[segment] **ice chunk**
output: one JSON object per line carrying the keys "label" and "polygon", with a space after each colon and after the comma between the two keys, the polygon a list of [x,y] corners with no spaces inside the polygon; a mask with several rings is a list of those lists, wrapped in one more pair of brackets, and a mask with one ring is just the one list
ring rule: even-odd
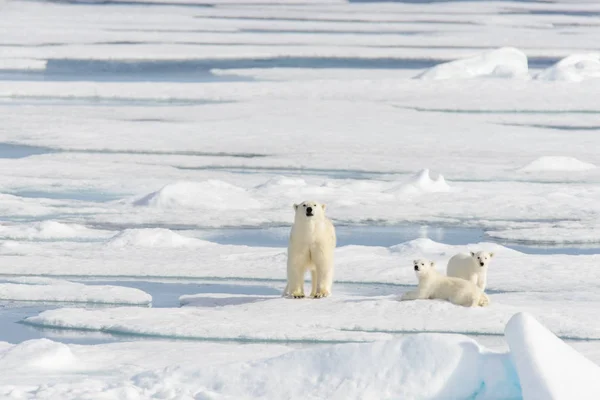
{"label": "ice chunk", "polygon": [[527,313],[518,313],[511,318],[505,327],[505,334],[516,369],[518,373],[524,400],[535,400],[542,399],[565,400],[575,399],[582,400],[595,400],[600,398],[600,367],[587,359],[564,342],[542,325],[531,315]]}
{"label": "ice chunk", "polygon": [[0,299],[4,300],[23,301],[73,302],[93,303],[116,304],[146,305],[152,302],[152,297],[147,293],[135,288],[106,285],[88,285],[57,279],[30,277],[23,278],[4,278],[9,283],[0,283]]}
{"label": "ice chunk", "polygon": [[431,179],[429,169],[423,169],[413,176],[409,181],[388,190],[386,192],[411,194],[415,193],[446,192],[450,191],[450,187],[446,182],[443,176],[439,174],[436,179]]}

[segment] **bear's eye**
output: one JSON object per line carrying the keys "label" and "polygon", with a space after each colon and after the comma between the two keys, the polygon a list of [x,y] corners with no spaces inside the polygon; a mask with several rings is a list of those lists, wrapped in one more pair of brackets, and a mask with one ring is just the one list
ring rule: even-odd
{"label": "bear's eye", "polygon": [[306,208],[306,204],[303,204],[303,207]]}

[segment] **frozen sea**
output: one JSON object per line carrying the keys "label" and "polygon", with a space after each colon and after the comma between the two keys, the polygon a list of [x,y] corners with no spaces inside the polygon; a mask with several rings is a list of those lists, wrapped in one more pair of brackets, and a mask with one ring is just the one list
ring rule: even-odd
{"label": "frozen sea", "polygon": [[[600,399],[600,102],[599,3],[583,0],[529,1],[223,0],[0,1],[0,397],[19,399],[478,399]],[[280,297],[286,282],[286,247],[293,216],[292,204],[311,199],[325,203],[338,235],[333,294],[330,298],[294,300]],[[427,257],[444,273],[447,260],[458,251],[494,251],[488,278],[489,308],[467,309],[432,300],[398,302],[399,296],[416,286],[411,260]]]}

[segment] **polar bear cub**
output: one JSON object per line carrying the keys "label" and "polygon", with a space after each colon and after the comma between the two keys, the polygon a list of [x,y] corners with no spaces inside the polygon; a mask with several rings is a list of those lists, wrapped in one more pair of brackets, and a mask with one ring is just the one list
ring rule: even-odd
{"label": "polar bear cub", "polygon": [[310,296],[316,298],[326,297],[331,294],[334,268],[334,250],[336,246],[336,235],[334,225],[325,215],[326,205],[313,201],[306,201],[302,203],[293,205],[295,212],[295,219],[291,230],[288,247],[287,272],[287,285],[282,295],[297,298],[304,298],[304,277],[307,270],[311,271],[312,288]]}
{"label": "polar bear cub", "polygon": [[475,284],[483,291],[485,291],[487,283],[487,275],[488,267],[494,254],[493,252],[488,252],[480,251],[476,253],[472,252],[468,253],[470,254],[462,253],[457,254],[450,259],[448,263],[446,272],[447,276],[456,277],[468,280]]}
{"label": "polar bear cub", "polygon": [[413,260],[413,266],[418,279],[418,290],[404,293],[401,300],[432,299],[439,299],[448,301],[454,304],[467,307],[486,306],[489,304],[489,299],[485,293],[472,282],[459,278],[444,276],[436,271],[434,262],[422,259]]}

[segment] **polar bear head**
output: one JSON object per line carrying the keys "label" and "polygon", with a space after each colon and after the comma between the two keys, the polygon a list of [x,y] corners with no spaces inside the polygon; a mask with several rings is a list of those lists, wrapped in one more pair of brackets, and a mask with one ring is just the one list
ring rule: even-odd
{"label": "polar bear head", "polygon": [[295,211],[295,220],[305,220],[320,219],[324,218],[326,205],[315,201],[305,201],[299,204],[294,204],[293,207]]}
{"label": "polar bear head", "polygon": [[476,264],[483,268],[484,267],[488,266],[494,254],[493,252],[483,252],[485,251],[473,252],[471,251],[470,253],[474,260]]}
{"label": "polar bear head", "polygon": [[418,278],[420,278],[428,275],[431,271],[435,269],[435,262],[424,259],[417,259],[413,261],[414,270]]}

